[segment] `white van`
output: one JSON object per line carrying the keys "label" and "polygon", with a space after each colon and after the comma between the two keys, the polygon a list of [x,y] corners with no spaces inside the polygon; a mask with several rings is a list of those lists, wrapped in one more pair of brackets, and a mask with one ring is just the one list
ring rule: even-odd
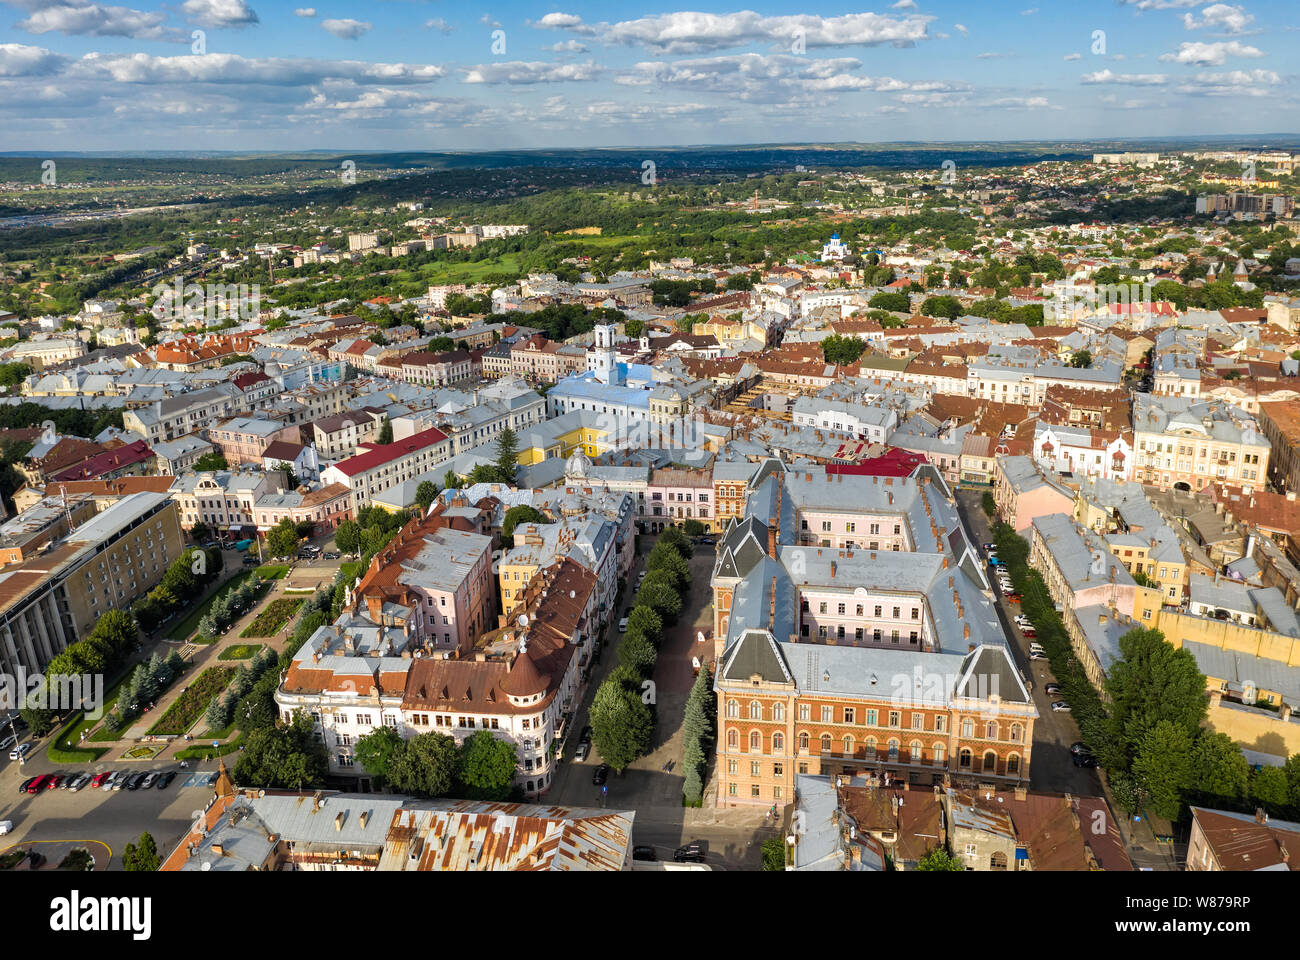
{"label": "white van", "polygon": [[27,742],[19,745],[10,751],[9,758],[12,761],[18,761],[25,757],[31,751],[31,743]]}

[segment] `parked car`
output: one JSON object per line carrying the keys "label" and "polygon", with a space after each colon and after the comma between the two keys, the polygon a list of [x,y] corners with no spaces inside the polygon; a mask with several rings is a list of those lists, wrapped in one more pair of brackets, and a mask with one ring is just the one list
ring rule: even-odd
{"label": "parked car", "polygon": [[152,787],[159,777],[158,772],[151,772],[144,776],[140,783],[140,788],[147,789]]}
{"label": "parked car", "polygon": [[166,789],[175,778],[177,774],[175,771],[167,771],[161,775],[156,784],[157,789]]}
{"label": "parked car", "polygon": [[700,540],[701,545],[711,546],[715,546],[715,540],[710,537],[705,537]]}
{"label": "parked car", "polygon": [[256,556],[245,556],[242,562],[244,566],[259,566],[261,561]]}
{"label": "parked car", "polygon": [[995,566],[1005,566],[1005,564],[1000,558],[995,555],[989,557],[989,561],[990,565]]}
{"label": "parked car", "polygon": [[0,835],[4,835],[10,833],[13,829],[14,825],[12,820],[0,820]]}
{"label": "parked car", "polygon": [[49,779],[49,774],[37,777],[34,781],[30,783],[27,789],[27,794],[38,794],[41,790],[45,789],[46,784]]}
{"label": "parked car", "polygon": [[45,783],[45,789],[50,790],[56,789],[63,785],[66,777],[62,774],[57,773],[49,775]]}
{"label": "parked car", "polygon": [[1010,603],[1019,604],[1023,598],[1019,593],[1013,592],[1006,595],[1006,600]]}
{"label": "parked car", "polygon": [[104,771],[93,776],[90,781],[89,786],[92,788],[102,788],[107,780],[113,775],[112,771]]}
{"label": "parked car", "polygon": [[1087,768],[1094,768],[1100,765],[1098,761],[1091,753],[1077,753],[1072,756],[1073,763],[1076,767]]}
{"label": "parked car", "polygon": [[326,560],[339,560],[341,555],[337,552],[334,552],[326,552],[322,554],[322,558]]}
{"label": "parked car", "polygon": [[619,621],[617,626],[618,632],[623,633],[627,631],[629,620],[627,617],[622,617]]}
{"label": "parked car", "polygon": [[657,855],[653,847],[649,846],[634,846],[633,851],[633,860],[638,861],[657,861]]}
{"label": "parked car", "polygon": [[578,762],[583,762],[589,754],[591,744],[587,741],[580,741],[577,746],[574,752],[574,760]]}
{"label": "parked car", "polygon": [[1044,688],[1044,693],[1051,695],[1058,694],[1062,691],[1060,685],[1056,683],[1047,683]]}
{"label": "parked car", "polygon": [[1070,712],[1070,705],[1064,700],[1052,702],[1051,707],[1054,712]]}
{"label": "parked car", "polygon": [[1077,741],[1070,746],[1070,750],[1073,755],[1081,752],[1089,753],[1091,752],[1087,745],[1082,741]]}
{"label": "parked car", "polygon": [[1028,659],[1031,661],[1044,661],[1048,659],[1045,653],[1039,652],[1031,652]]}
{"label": "parked car", "polygon": [[12,761],[18,761],[25,757],[30,751],[32,746],[30,742],[20,744],[11,750],[8,757]]}
{"label": "parked car", "polygon": [[30,792],[29,788],[40,778],[39,774],[38,776],[33,776],[22,782],[19,788],[19,793],[25,793]]}
{"label": "parked car", "polygon": [[113,777],[111,789],[115,791],[121,791],[125,786],[126,782],[131,776],[130,771],[120,771]]}
{"label": "parked car", "polygon": [[68,788],[70,792],[77,792],[84,788],[91,780],[91,774],[87,773],[82,773],[72,780]]}
{"label": "parked car", "polygon": [[1027,638],[1035,638],[1037,635],[1036,630],[1032,627],[1026,627],[1021,630],[1022,635]]}
{"label": "parked car", "polygon": [[987,552],[996,552],[996,543],[983,543],[982,548]]}
{"label": "parked car", "polygon": [[608,765],[602,764],[594,769],[592,780],[593,784],[598,786],[602,786],[607,782],[609,770]]}
{"label": "parked car", "polygon": [[582,730],[579,737],[580,740],[590,743],[593,735],[593,731],[591,725],[586,725]]}
{"label": "parked car", "polygon": [[706,863],[703,846],[698,842],[693,842],[676,849],[674,856],[674,861],[679,862]]}

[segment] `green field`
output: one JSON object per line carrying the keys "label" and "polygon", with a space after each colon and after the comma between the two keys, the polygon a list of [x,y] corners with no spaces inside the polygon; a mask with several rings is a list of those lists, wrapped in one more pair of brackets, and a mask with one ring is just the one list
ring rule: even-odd
{"label": "green field", "polygon": [[232,660],[248,660],[254,657],[263,648],[264,644],[238,644],[230,647],[224,650],[219,654],[218,659],[223,661]]}
{"label": "green field", "polygon": [[276,580],[283,579],[287,574],[289,570],[288,565],[274,565],[268,564],[256,568],[255,571],[263,580]]}

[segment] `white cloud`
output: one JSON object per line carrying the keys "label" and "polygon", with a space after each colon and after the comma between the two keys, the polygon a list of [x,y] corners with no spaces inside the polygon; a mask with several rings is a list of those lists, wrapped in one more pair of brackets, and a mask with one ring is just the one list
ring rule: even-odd
{"label": "white cloud", "polygon": [[328,32],[342,39],[357,39],[371,30],[373,26],[371,23],[349,18],[344,19],[327,19],[321,22],[321,27]]}
{"label": "white cloud", "polygon": [[1242,6],[1216,3],[1205,8],[1199,21],[1194,13],[1186,13],[1183,18],[1186,30],[1208,29],[1224,35],[1241,35],[1247,32],[1246,28],[1254,21],[1254,16],[1246,12]]}
{"label": "white cloud", "polygon": [[1197,65],[1222,65],[1228,56],[1255,58],[1263,57],[1264,53],[1255,47],[1243,44],[1236,40],[1232,41],[1208,43],[1196,42],[1185,42],[1180,44],[1177,52],[1162,55],[1159,59],[1163,61]]}
{"label": "white cloud", "polygon": [[167,18],[165,13],[143,11],[121,6],[74,2],[27,5],[32,12],[27,18],[16,23],[19,29],[38,35],[53,32],[82,36],[123,37],[140,40],[188,42],[188,34],[180,30],[163,26]]}
{"label": "white cloud", "polygon": [[976,59],[986,60],[999,59],[1005,59],[1014,58],[1016,54],[1009,52],[983,52],[976,55]]}
{"label": "white cloud", "polygon": [[56,74],[67,62],[69,58],[41,47],[12,43],[0,43],[0,77],[30,77]]}
{"label": "white cloud", "polygon": [[297,8],[294,12],[296,16],[304,18],[312,18],[316,16],[317,12],[315,8],[309,7]]}
{"label": "white cloud", "polygon": [[1021,11],[1021,16],[1032,16],[1038,12],[1038,8],[1029,8]]}
{"label": "white cloud", "polygon": [[1157,86],[1166,84],[1169,80],[1166,74],[1117,74],[1108,69],[1104,69],[1100,71],[1083,75],[1081,82],[1088,85],[1103,84],[1114,84],[1140,86]]}
{"label": "white cloud", "polygon": [[424,28],[435,30],[444,34],[452,33],[454,28],[444,18],[433,18],[425,21]]}
{"label": "white cloud", "polygon": [[305,86],[333,80],[344,80],[356,83],[412,84],[429,83],[447,73],[441,66],[338,60],[264,58],[245,58],[236,54],[211,53],[201,56],[156,57],[145,54],[107,54],[91,53],[69,65],[68,74],[75,78],[138,84],[174,84],[197,83],[228,84],[256,84],[280,86]]}
{"label": "white cloud", "polygon": [[1065,55],[1063,59],[1066,62],[1071,62],[1080,60],[1083,56],[1079,53],[1075,52],[1070,54]]}
{"label": "white cloud", "polygon": [[551,51],[559,53],[585,53],[589,48],[578,40],[570,39],[570,40],[558,42],[549,47]]}
{"label": "white cloud", "polygon": [[560,64],[541,62],[512,61],[499,63],[481,64],[466,68],[463,82],[471,84],[492,84],[505,83],[513,85],[578,81],[592,81],[605,72],[605,68],[593,63],[579,64]]}
{"label": "white cloud", "polygon": [[180,8],[188,21],[210,29],[239,28],[259,23],[259,18],[245,0],[186,0]]}
{"label": "white cloud", "polygon": [[919,8],[914,0],[899,0],[891,5],[891,9],[902,10],[915,10]]}
{"label": "white cloud", "polygon": [[867,13],[827,17],[806,14],[768,18],[749,10],[727,14],[677,12],[610,24],[589,25],[573,14],[549,14],[534,25],[540,28],[563,29],[596,36],[608,44],[644,47],[658,53],[675,54],[695,54],[758,43],[771,43],[787,49],[801,36],[806,48],[889,44],[904,48],[927,38],[927,25],[934,17],[917,15],[895,16]]}
{"label": "white cloud", "polygon": [[964,25],[960,23],[954,24],[954,29],[960,33],[964,35],[968,35],[968,28]]}

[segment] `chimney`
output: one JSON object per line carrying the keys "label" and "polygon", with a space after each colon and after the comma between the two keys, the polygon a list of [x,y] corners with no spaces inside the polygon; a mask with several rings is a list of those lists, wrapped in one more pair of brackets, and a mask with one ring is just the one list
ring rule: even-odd
{"label": "chimney", "polygon": [[836,577],[837,566],[836,561],[832,560],[830,564],[830,575],[832,579]]}
{"label": "chimney", "polygon": [[[963,639],[969,640],[971,631],[969,623],[965,623],[963,626]],[[973,650],[973,644],[972,647]]]}
{"label": "chimney", "polygon": [[334,823],[336,831],[341,831],[345,818],[345,813],[341,810],[336,816]]}

